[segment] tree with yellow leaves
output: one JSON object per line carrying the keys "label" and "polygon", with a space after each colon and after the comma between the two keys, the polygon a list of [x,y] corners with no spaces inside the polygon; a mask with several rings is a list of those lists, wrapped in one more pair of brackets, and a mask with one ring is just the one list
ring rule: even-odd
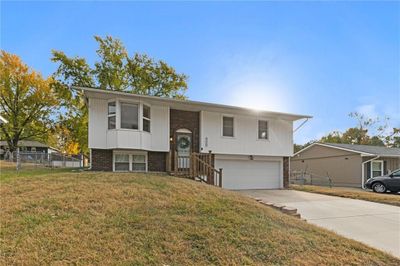
{"label": "tree with yellow leaves", "polygon": [[52,128],[53,122],[50,114],[54,113],[54,109],[58,106],[58,101],[55,93],[52,87],[53,82],[52,78],[44,79],[41,75],[30,68],[17,56],[2,50],[0,56],[0,113],[8,122],[0,125],[1,139],[6,140],[11,151],[16,150],[19,141],[27,139],[43,139]]}

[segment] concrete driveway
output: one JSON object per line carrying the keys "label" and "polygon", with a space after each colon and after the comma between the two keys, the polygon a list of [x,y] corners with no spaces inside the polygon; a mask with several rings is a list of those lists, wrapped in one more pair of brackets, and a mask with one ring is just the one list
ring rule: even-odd
{"label": "concrete driveway", "polygon": [[298,213],[310,223],[320,226],[333,231],[341,235],[364,243],[377,249],[390,253],[395,256],[400,258],[400,207],[364,201],[337,197],[291,190],[246,190],[239,192],[254,198],[260,198],[266,201],[274,203],[278,203],[298,209]]}

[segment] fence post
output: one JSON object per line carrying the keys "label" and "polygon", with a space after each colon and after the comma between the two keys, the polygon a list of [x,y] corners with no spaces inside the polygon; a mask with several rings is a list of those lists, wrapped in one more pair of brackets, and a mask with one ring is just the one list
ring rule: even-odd
{"label": "fence post", "polygon": [[223,169],[221,168],[219,168],[219,187],[223,188],[222,187],[222,177]]}
{"label": "fence post", "polygon": [[19,171],[20,169],[20,156],[19,147],[17,147],[16,154],[16,170]]}

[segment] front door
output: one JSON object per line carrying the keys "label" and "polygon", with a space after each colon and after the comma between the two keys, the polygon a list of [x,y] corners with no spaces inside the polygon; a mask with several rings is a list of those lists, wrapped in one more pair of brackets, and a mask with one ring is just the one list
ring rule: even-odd
{"label": "front door", "polygon": [[192,134],[190,133],[183,133],[177,132],[176,135],[176,147],[178,163],[178,168],[185,169],[190,168],[190,159],[192,143]]}

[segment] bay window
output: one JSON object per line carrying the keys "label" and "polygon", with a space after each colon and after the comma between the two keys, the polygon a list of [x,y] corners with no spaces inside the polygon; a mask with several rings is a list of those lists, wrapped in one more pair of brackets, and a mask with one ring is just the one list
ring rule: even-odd
{"label": "bay window", "polygon": [[108,129],[115,129],[116,127],[116,102],[109,102],[108,105]]}
{"label": "bay window", "polygon": [[138,111],[138,106],[137,104],[125,103],[121,103],[121,128],[126,129],[137,129],[139,128],[138,117],[139,112]]}
{"label": "bay window", "polygon": [[150,107],[145,105],[143,105],[143,131],[150,132]]}

